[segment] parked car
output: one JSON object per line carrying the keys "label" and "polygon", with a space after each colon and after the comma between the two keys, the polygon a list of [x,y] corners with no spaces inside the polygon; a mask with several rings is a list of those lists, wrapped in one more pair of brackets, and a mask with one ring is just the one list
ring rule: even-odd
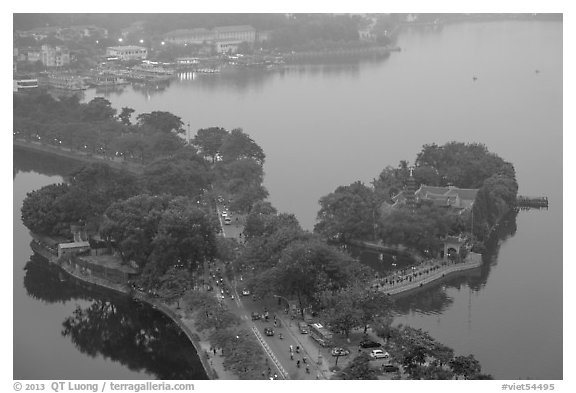
{"label": "parked car", "polygon": [[374,359],[379,359],[381,358],[386,359],[390,357],[390,355],[386,352],[380,349],[376,349],[371,351],[370,356]]}
{"label": "parked car", "polygon": [[300,333],[305,334],[309,333],[309,328],[307,323],[305,322],[299,322],[298,326],[299,328]]}
{"label": "parked car", "polygon": [[253,320],[257,320],[261,319],[261,315],[257,312],[252,312],[251,315],[251,319]]}
{"label": "parked car", "polygon": [[244,296],[248,296],[250,295],[250,291],[247,289],[243,289],[242,291],[242,295]]}
{"label": "parked car", "polygon": [[383,345],[379,343],[371,340],[364,340],[360,342],[360,347],[365,348],[378,348],[382,346]]}
{"label": "parked car", "polygon": [[383,371],[386,372],[395,372],[399,371],[399,367],[390,364],[386,364],[382,366]]}
{"label": "parked car", "polygon": [[265,328],[264,331],[265,335],[268,336],[274,336],[274,330],[271,328]]}
{"label": "parked car", "polygon": [[350,351],[346,349],[337,347],[335,349],[334,347],[331,351],[332,356],[345,356],[349,355]]}

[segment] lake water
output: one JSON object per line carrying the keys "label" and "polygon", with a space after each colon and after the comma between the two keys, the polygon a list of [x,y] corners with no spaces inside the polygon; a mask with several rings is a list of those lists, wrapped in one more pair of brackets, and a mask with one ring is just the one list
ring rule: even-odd
{"label": "lake water", "polygon": [[[281,212],[294,212],[305,229],[313,229],[320,197],[359,179],[367,183],[387,165],[396,166],[401,158],[412,162],[423,144],[456,141],[485,143],[489,149],[515,165],[521,195],[547,195],[551,210],[522,212],[503,227],[502,242],[492,245],[490,257],[482,269],[445,281],[437,286],[399,300],[395,310],[396,322],[423,328],[460,354],[473,353],[487,372],[500,379],[562,379],[562,22],[494,22],[454,24],[435,30],[413,30],[402,33],[398,42],[402,49],[385,60],[316,66],[294,66],[278,72],[194,76],[186,73],[164,89],[128,87],[121,92],[105,94],[115,108],[132,107],[139,113],[159,110],[172,112],[190,124],[192,136],[197,129],[213,126],[242,127],[261,146],[267,155],[265,184],[270,192],[270,200]],[[15,218],[18,212],[17,203],[26,191],[56,180],[44,176],[34,177],[33,187],[24,186],[26,175],[15,175]],[[58,306],[38,304],[38,314]],[[62,348],[72,351],[70,340],[62,338]],[[62,326],[45,327],[58,337]],[[101,94],[88,89],[85,101]],[[22,288],[22,280],[15,277],[15,292]],[[73,307],[62,312],[67,316]]]}
{"label": "lake water", "polygon": [[13,220],[14,247],[13,316],[14,331],[13,378],[18,380],[31,379],[102,379],[125,380],[148,379],[207,379],[205,373],[192,345],[178,327],[162,314],[148,306],[131,301],[124,296],[112,294],[108,291],[92,289],[70,278],[33,253],[30,247],[31,236],[22,223],[20,211],[26,193],[47,185],[64,181],[62,176],[80,164],[76,162],[15,149],[14,153]]}

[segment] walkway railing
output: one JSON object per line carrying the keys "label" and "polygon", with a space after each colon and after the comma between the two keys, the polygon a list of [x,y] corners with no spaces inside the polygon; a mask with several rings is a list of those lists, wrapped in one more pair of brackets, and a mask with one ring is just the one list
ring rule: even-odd
{"label": "walkway railing", "polygon": [[258,340],[278,370],[283,379],[290,379],[288,374],[274,354],[273,352],[259,332],[256,327],[252,326],[251,328],[255,335]]}

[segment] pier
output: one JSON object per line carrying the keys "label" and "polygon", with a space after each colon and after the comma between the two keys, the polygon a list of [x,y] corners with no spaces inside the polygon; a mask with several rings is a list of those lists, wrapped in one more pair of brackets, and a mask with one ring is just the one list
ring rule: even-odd
{"label": "pier", "polygon": [[517,199],[517,204],[519,208],[539,208],[537,209],[544,208],[548,209],[548,197],[536,197],[518,196]]}

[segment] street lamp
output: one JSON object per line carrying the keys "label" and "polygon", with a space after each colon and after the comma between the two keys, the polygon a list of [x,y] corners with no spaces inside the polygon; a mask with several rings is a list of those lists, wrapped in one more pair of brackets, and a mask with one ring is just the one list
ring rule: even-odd
{"label": "street lamp", "polygon": [[144,43],[144,40],[142,39],[141,38],[139,42],[142,44]]}
{"label": "street lamp", "polygon": [[124,40],[121,38],[119,38],[118,41],[121,42]]}

